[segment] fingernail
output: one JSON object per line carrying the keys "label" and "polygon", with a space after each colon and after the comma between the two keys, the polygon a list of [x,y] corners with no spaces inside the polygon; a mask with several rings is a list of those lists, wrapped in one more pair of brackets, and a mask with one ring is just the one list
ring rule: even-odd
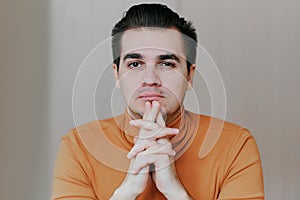
{"label": "fingernail", "polygon": [[173,150],[172,152],[174,157],[176,155],[176,151]]}
{"label": "fingernail", "polygon": [[155,101],[152,103],[157,106],[159,105],[159,102]]}
{"label": "fingernail", "polygon": [[130,159],[132,158],[132,155],[130,151],[127,155],[127,158]]}

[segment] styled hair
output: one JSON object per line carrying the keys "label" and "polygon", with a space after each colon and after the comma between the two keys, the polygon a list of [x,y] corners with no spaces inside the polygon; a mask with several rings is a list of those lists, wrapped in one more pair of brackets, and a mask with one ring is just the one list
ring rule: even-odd
{"label": "styled hair", "polygon": [[170,28],[174,28],[178,30],[182,35],[184,50],[187,60],[186,59],[188,71],[189,73],[191,64],[195,63],[196,58],[197,40],[197,36],[196,31],[194,27],[190,21],[187,21],[169,8],[165,5],[159,4],[139,4],[133,6],[126,12],[124,17],[120,21],[116,23],[112,30],[112,40],[113,62],[117,65],[117,69],[119,69],[121,49],[121,41],[123,33],[127,30],[144,27]]}

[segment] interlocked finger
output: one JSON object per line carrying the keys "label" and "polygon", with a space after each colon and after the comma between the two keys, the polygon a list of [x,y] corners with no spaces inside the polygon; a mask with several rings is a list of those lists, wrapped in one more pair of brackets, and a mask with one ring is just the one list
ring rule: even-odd
{"label": "interlocked finger", "polygon": [[135,127],[142,128],[149,131],[150,130],[158,129],[162,127],[158,124],[154,122],[152,122],[142,119],[135,119],[137,120],[132,120],[130,121],[130,125],[137,126]]}
{"label": "interlocked finger", "polygon": [[168,139],[161,139],[157,141],[159,141],[152,145],[143,152],[143,154],[166,154],[170,156],[175,156],[176,152],[172,149],[172,147],[171,143],[166,140]]}
{"label": "interlocked finger", "polygon": [[141,169],[142,169],[153,164],[154,164],[156,170],[166,166],[170,164],[169,156],[165,154],[150,154],[142,152],[135,157],[135,160],[131,170],[132,173],[139,173]]}
{"label": "interlocked finger", "polygon": [[145,119],[146,121],[149,116],[151,109],[151,103],[150,102],[146,102],[145,105],[145,111],[143,117],[144,121]]}
{"label": "interlocked finger", "polygon": [[167,128],[164,126],[160,126],[159,124],[152,122],[147,121],[145,120],[139,119],[137,120],[131,120],[130,123],[133,127],[134,126],[138,127],[145,130],[143,131],[141,131],[139,137],[145,139],[155,139],[169,135],[173,135],[178,133],[179,131],[178,129],[174,128]]}
{"label": "interlocked finger", "polygon": [[147,118],[146,119],[152,122],[156,122],[158,114],[160,113],[160,106],[159,102],[155,101],[153,101],[152,104],[152,108]]}
{"label": "interlocked finger", "polygon": [[150,147],[150,146],[155,144],[156,142],[154,140],[142,139],[137,138],[135,142],[135,144],[128,154],[127,155],[128,158],[131,159],[137,155],[139,153]]}

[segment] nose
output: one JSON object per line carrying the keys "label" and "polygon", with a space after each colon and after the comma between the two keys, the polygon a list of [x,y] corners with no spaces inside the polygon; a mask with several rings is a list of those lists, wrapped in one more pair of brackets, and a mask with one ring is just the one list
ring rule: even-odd
{"label": "nose", "polygon": [[150,66],[146,67],[144,74],[142,78],[142,86],[161,86],[161,82],[159,74],[156,69],[155,66]]}

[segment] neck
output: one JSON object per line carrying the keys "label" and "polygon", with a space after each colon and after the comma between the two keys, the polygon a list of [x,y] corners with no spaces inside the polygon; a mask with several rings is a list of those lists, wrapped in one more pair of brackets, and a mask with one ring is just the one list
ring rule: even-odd
{"label": "neck", "polygon": [[178,107],[176,111],[170,114],[167,114],[165,118],[165,121],[167,125],[169,124],[173,124],[171,123],[173,122],[177,119],[181,117],[180,116],[184,113],[184,106],[182,105]]}

